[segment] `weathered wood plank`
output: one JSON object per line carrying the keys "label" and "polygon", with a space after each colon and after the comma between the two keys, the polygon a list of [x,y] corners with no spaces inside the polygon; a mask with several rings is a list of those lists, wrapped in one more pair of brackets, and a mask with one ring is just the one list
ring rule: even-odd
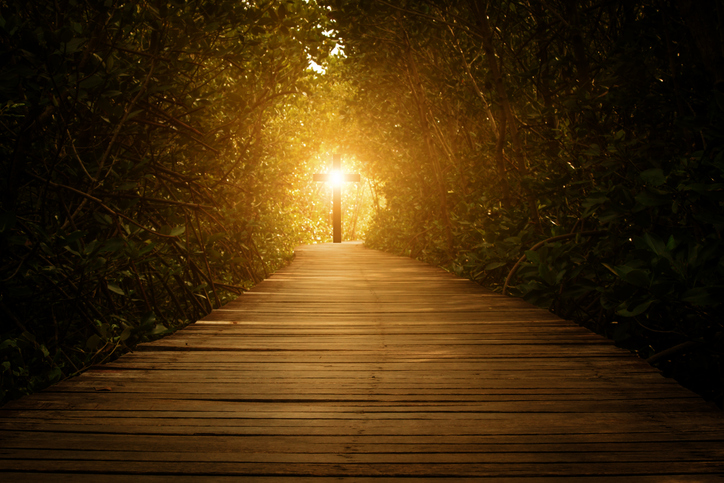
{"label": "weathered wood plank", "polygon": [[313,447],[317,451],[290,452],[283,449],[262,451],[247,446],[243,452],[197,451],[192,454],[163,451],[150,452],[137,450],[104,451],[42,450],[25,450],[3,451],[2,458],[30,461],[50,461],[135,462],[211,463],[216,462],[224,463],[319,464],[345,463],[354,464],[398,464],[402,465],[421,464],[479,464],[494,457],[494,463],[501,465],[522,464],[569,464],[584,463],[589,464],[623,462],[645,464],[643,463],[694,462],[692,456],[679,453],[668,454],[659,450],[666,448],[632,451],[594,451],[590,452],[574,451],[559,452],[551,451],[530,452],[526,451],[461,451],[456,448],[448,452],[433,451],[425,452],[416,447],[409,448],[410,452],[387,446],[372,448],[367,452],[344,451],[343,446],[331,447]]}
{"label": "weathered wood plank", "polygon": [[[390,483],[448,483],[451,478],[421,477],[354,477],[334,476],[330,477],[318,476],[311,477],[303,476],[292,476],[294,477],[245,475],[243,482],[248,483],[315,483],[319,482]],[[101,474],[75,473],[5,473],[11,481],[38,482],[44,483],[50,481],[61,483],[66,482],[97,482]],[[143,475],[136,474],[132,475],[133,482],[153,483],[175,483],[198,482],[223,483],[240,481],[238,476],[201,475]],[[626,479],[618,476],[596,476],[592,477],[580,476],[559,476],[550,477],[495,477],[495,483],[549,483],[553,482],[600,483],[620,482]],[[674,474],[653,476],[637,475],[635,481],[642,483],[696,483],[719,482],[724,481],[722,477],[711,475]],[[130,475],[126,474],[110,474],[102,473],[103,481],[109,483],[128,482]]]}
{"label": "weathered wood plank", "polygon": [[492,455],[492,458],[483,458],[481,463],[402,463],[394,461],[384,461],[372,463],[337,462],[327,463],[307,463],[268,461],[255,462],[157,461],[152,462],[138,461],[126,461],[121,465],[114,465],[113,461],[103,460],[4,460],[3,464],[9,471],[52,471],[136,474],[168,474],[173,473],[187,475],[234,475],[238,476],[255,475],[278,476],[307,475],[320,476],[351,476],[370,477],[378,475],[400,477],[423,476],[446,478],[555,476],[566,475],[589,476],[603,475],[624,477],[633,480],[639,475],[667,475],[673,472],[687,474],[720,474],[724,469],[724,463],[715,461],[671,461],[664,463],[657,461],[619,461],[614,463],[602,462],[557,463],[523,462],[499,463],[488,459],[496,459],[498,455]]}
{"label": "weathered wood plank", "polygon": [[229,478],[266,482],[346,481],[407,482],[493,479],[506,483],[565,481],[606,483],[612,481],[670,482],[719,481],[724,471],[724,422],[720,411],[603,338],[519,300],[500,296],[434,267],[349,244],[300,247],[296,261],[226,306],[173,336],[144,346],[112,363],[0,408],[0,478],[9,481],[225,481]]}
{"label": "weathered wood plank", "polygon": [[[161,456],[165,459],[174,458],[188,459],[188,453],[241,453],[248,452],[295,453],[330,453],[334,454],[383,453],[403,454],[408,453],[557,453],[562,458],[566,458],[567,453],[602,453],[601,458],[622,452],[633,454],[665,454],[683,449],[691,452],[711,450],[711,441],[706,439],[669,441],[660,433],[647,433],[634,442],[615,434],[603,435],[604,441],[591,441],[582,438],[586,435],[576,435],[560,443],[561,437],[542,442],[534,440],[531,436],[523,437],[516,436],[515,443],[511,436],[491,437],[489,442],[468,441],[459,437],[454,440],[441,443],[430,437],[420,436],[412,437],[396,436],[387,441],[378,436],[356,436],[354,441],[342,436],[258,436],[242,438],[221,436],[145,435],[54,433],[54,437],[62,441],[62,450],[57,447],[46,448],[48,433],[28,432],[16,432],[5,440],[0,458],[13,458],[20,454],[35,452],[73,451],[77,453],[73,458],[82,458],[83,451],[112,452],[126,452],[136,448],[144,448],[159,444],[158,453],[168,453]],[[155,452],[148,452],[146,458],[152,458]],[[569,441],[577,436],[578,441]]]}

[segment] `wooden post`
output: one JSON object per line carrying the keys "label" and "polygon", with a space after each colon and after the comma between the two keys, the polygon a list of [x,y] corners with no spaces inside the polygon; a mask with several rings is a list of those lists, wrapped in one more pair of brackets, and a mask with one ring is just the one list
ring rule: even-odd
{"label": "wooden post", "polygon": [[[342,227],[341,198],[341,192],[342,184],[338,182],[333,182],[333,243],[341,243],[342,239]],[[337,154],[333,154],[333,165],[332,169],[333,173],[341,173],[341,155]]]}
{"label": "wooden post", "polygon": [[320,173],[314,174],[314,181],[325,182],[333,182],[333,243],[341,243],[342,239],[342,217],[341,202],[342,182],[360,182],[360,174],[342,174],[341,165],[341,154],[333,154],[333,164],[331,173]]}

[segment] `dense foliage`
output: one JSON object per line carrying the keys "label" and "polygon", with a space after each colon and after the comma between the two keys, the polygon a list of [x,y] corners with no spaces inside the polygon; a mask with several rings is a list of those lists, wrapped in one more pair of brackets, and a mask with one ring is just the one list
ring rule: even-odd
{"label": "dense foliage", "polygon": [[322,63],[333,45],[323,33],[323,11],[306,1],[268,2],[257,5],[236,1],[191,2],[167,0],[131,1],[60,0],[35,2],[2,1],[0,8],[0,400],[20,396],[107,359],[140,341],[166,334],[208,313],[285,262],[295,244],[320,238],[317,227],[324,207],[305,211],[297,206],[316,186],[297,180],[314,167],[304,165],[317,154],[316,147],[299,139],[309,135],[298,126],[305,115],[304,98],[320,80],[308,67],[310,58]]}
{"label": "dense foliage", "polygon": [[[330,152],[342,152],[346,170],[363,173],[363,183],[345,190],[345,234],[367,234],[367,244],[433,262],[491,287],[519,296],[609,336],[718,401],[724,396],[722,297],[724,211],[724,46],[721,39],[723,11],[717,0],[455,0],[181,1],[63,0],[38,2],[0,1],[0,399],[19,396],[111,358],[136,343],[166,334],[204,315],[288,260],[294,244],[329,240],[329,188],[311,182],[311,172],[327,171]],[[335,41],[344,48],[340,58],[328,58]],[[311,59],[328,70],[323,75],[309,68]],[[374,215],[367,230],[367,209]]]}
{"label": "dense foliage", "polygon": [[383,1],[335,0],[328,5],[346,55],[345,74],[355,80],[356,92],[344,109],[359,129],[355,146],[383,200],[366,240],[370,245],[428,260],[501,290],[517,261],[522,258],[505,289],[606,334],[721,402],[724,387],[722,306],[724,202],[724,63],[722,39],[724,11],[719,2],[682,0],[604,1],[537,0]]}

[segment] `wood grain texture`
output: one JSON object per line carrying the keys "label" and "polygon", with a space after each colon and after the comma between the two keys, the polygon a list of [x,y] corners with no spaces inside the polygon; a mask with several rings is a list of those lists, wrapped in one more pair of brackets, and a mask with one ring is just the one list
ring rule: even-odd
{"label": "wood grain texture", "polygon": [[234,301],[187,328],[40,393],[10,403],[0,410],[0,478],[4,481],[146,481],[150,482],[225,481],[292,482],[331,481],[383,482],[492,481],[507,483],[640,481],[645,483],[724,481],[724,420],[720,411],[638,359],[595,334],[522,301],[494,294],[471,282],[422,263],[371,250],[355,242],[298,247],[295,261]]}

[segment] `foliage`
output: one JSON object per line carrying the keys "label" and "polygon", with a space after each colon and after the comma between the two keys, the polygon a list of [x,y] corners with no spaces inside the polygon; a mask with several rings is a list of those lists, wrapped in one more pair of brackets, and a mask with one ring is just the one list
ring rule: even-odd
{"label": "foliage", "polygon": [[[295,243],[328,241],[329,189],[312,181],[311,173],[327,171],[332,152],[343,153],[346,168],[364,174],[360,189],[346,189],[345,233],[364,236],[369,245],[424,259],[501,291],[515,263],[506,290],[611,337],[645,357],[662,353],[656,364],[720,402],[724,394],[721,249],[724,158],[724,111],[721,6],[713,0],[570,1],[388,0],[184,1],[60,0],[56,2],[0,1],[0,328],[1,398],[17,397],[112,357],[139,342],[167,334],[207,313],[287,261]],[[343,45],[344,55],[329,58],[335,41]],[[322,76],[309,68],[310,58],[327,70]]]}
{"label": "foliage", "polygon": [[[517,259],[525,257],[511,284],[511,292],[607,335],[645,357],[679,346],[657,364],[720,403],[724,394],[722,300],[724,265],[721,250],[724,154],[724,112],[721,5],[712,1],[696,2],[664,0],[593,2],[502,0],[496,2],[409,0],[404,2],[337,0],[328,2],[335,27],[346,53],[345,72],[358,87],[343,109],[359,129],[355,146],[382,201],[367,237],[367,244],[431,261],[499,290]],[[534,244],[554,236],[588,231],[603,232],[595,236],[568,237],[529,251]]]}
{"label": "foliage", "polygon": [[328,183],[313,182],[312,173],[326,173],[331,170],[333,153],[341,155],[342,170],[346,173],[361,173],[362,177],[361,183],[345,183],[342,190],[342,232],[344,240],[364,239],[371,213],[372,197],[366,166],[359,160],[348,140],[354,139],[357,129],[352,122],[344,122],[344,112],[338,108],[355,90],[350,81],[345,79],[339,69],[339,59],[334,56],[327,59],[325,72],[318,79],[321,87],[307,93],[286,111],[284,118],[278,118],[284,129],[293,132],[290,136],[291,144],[283,149],[287,169],[295,172],[294,182],[286,186],[296,199],[292,209],[296,218],[304,220],[309,229],[304,240],[308,243],[332,242],[332,186]]}
{"label": "foliage", "polygon": [[324,10],[303,0],[253,3],[228,0],[185,2],[172,0],[124,1],[60,0],[56,2],[0,2],[0,238],[0,400],[17,397],[106,360],[139,342],[168,334],[223,304],[288,260],[294,245],[308,239],[309,226],[321,222],[314,218],[297,219],[293,213],[299,197],[287,189],[302,173],[289,163],[310,153],[298,149],[291,158],[283,148],[293,142],[283,116],[319,85],[319,78],[308,67],[309,58],[322,64],[333,44],[324,34]]}

